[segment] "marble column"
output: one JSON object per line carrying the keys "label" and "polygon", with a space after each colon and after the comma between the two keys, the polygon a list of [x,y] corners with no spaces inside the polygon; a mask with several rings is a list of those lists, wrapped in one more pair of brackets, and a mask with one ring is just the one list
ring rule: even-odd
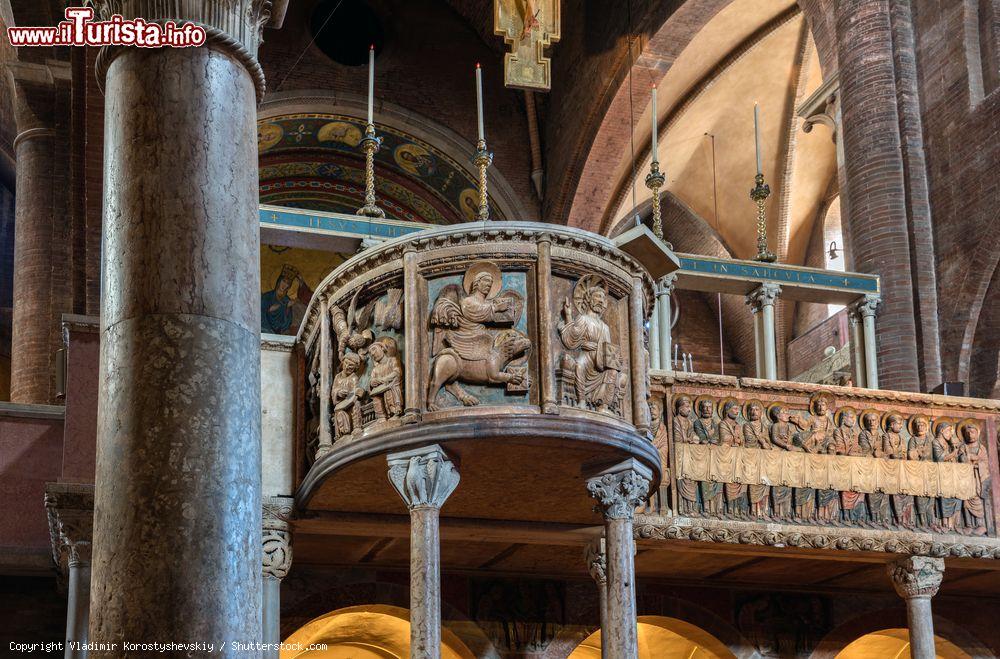
{"label": "marble column", "polygon": [[459,484],[459,474],[454,464],[439,445],[432,446],[387,455],[389,480],[409,509],[411,520],[410,600],[411,645],[410,656],[415,659],[441,659],[441,606],[439,519],[440,508]]}
{"label": "marble column", "polygon": [[653,305],[653,310],[648,322],[649,365],[650,369],[658,370],[662,368],[661,362],[660,349],[659,311],[660,303],[657,299]]}
{"label": "marble column", "polygon": [[865,360],[865,354],[864,335],[862,329],[862,320],[857,305],[850,305],[847,310],[849,323],[850,336],[850,340],[852,351],[853,374],[856,387],[867,387]]}
{"label": "marble column", "polygon": [[660,358],[660,369],[667,370],[673,370],[671,358],[673,349],[672,342],[672,326],[673,311],[671,307],[671,297],[676,281],[676,274],[672,273],[662,278],[658,284],[656,293],[657,299],[656,312],[658,323],[658,334]]}
{"label": "marble column", "polygon": [[869,389],[879,389],[879,380],[875,322],[876,314],[882,299],[876,295],[866,295],[864,301],[858,304],[858,311],[862,319],[865,359],[866,385]]}
{"label": "marble column", "polygon": [[289,521],[293,512],[293,499],[289,497],[268,497],[264,499],[262,521],[262,637],[264,645],[263,659],[278,659],[281,640],[280,619],[280,589],[282,581],[289,571],[292,561],[291,535]]}
{"label": "marble column", "polygon": [[12,61],[7,66],[13,92],[13,108],[18,132],[13,141],[16,169],[11,357],[11,402],[45,404],[55,402],[55,355],[61,343],[60,314],[73,312],[69,280],[71,268],[67,253],[69,237],[62,235],[68,225],[66,199],[65,169],[59,157],[65,149],[65,134],[57,133],[56,125],[68,123],[61,116],[69,114],[69,64],[54,63],[46,65]]}
{"label": "marble column", "polygon": [[634,508],[647,499],[652,478],[651,469],[632,459],[592,474],[587,481],[588,492],[598,501],[605,520],[607,587],[606,623],[602,628],[603,657],[607,659],[638,659],[637,621],[634,562],[635,547],[633,533]]}
{"label": "marble column", "polygon": [[607,594],[607,561],[605,543],[604,537],[593,540],[585,547],[585,559],[590,575],[595,582],[599,596],[599,608],[601,637],[601,648],[603,657],[605,652],[605,641],[608,627]]}
{"label": "marble column", "polygon": [[781,292],[781,287],[777,284],[770,282],[765,282],[747,296],[747,302],[751,307],[755,320],[760,319],[755,324],[755,335],[758,339],[758,371],[757,376],[764,379],[777,380],[777,353],[775,323],[775,303]]}
{"label": "marble column", "polygon": [[887,567],[890,578],[897,593],[906,603],[910,642],[910,654],[913,659],[934,659],[936,655],[931,599],[937,592],[942,580],[944,569],[944,559],[922,556],[911,556],[890,563]]}
{"label": "marble column", "polygon": [[67,578],[67,611],[64,655],[65,659],[83,659],[89,655],[85,648],[88,638],[93,518],[93,485],[61,484],[47,484],[45,499],[54,559]]}
{"label": "marble column", "polygon": [[[230,643],[261,641],[261,504],[260,307],[256,105],[263,90],[263,75],[254,57],[272,3],[261,0],[211,0],[179,3],[154,0],[96,3],[101,20],[115,12],[152,21],[194,22],[206,27],[209,39],[202,48],[104,48],[98,58],[98,75],[104,77],[104,251],[91,635],[94,644],[159,641],[224,644],[221,657],[260,657],[259,649],[231,647]],[[121,657],[118,651],[91,653],[99,657]]]}

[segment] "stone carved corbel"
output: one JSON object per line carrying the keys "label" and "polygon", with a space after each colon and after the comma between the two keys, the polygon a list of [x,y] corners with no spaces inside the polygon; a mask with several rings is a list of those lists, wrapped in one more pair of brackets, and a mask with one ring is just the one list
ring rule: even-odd
{"label": "stone carved corbel", "polygon": [[281,580],[286,576],[292,563],[292,552],[290,526],[289,522],[293,514],[294,506],[292,497],[265,497],[262,507],[262,576]]}

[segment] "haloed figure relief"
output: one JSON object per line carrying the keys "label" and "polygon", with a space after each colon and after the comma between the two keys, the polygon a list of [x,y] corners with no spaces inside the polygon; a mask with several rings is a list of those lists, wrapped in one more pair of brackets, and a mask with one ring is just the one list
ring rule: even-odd
{"label": "haloed figure relief", "polygon": [[582,408],[622,416],[627,379],[620,346],[613,341],[611,330],[604,317],[609,305],[609,295],[605,281],[597,275],[585,275],[573,287],[572,299],[564,300],[558,330],[562,342],[567,351],[563,353],[560,364],[564,401]]}
{"label": "haloed figure relief", "polygon": [[701,395],[692,402],[689,394],[677,394],[673,399],[671,466],[676,476],[678,512],[683,515],[757,520],[824,526],[893,529],[984,535],[992,528],[987,450],[981,441],[983,419],[932,418],[922,413],[883,412],[846,406],[835,408],[831,394],[814,394],[806,405],[794,406],[782,401],[771,402]]}
{"label": "haloed figure relief", "polygon": [[468,392],[460,384],[483,385],[503,385],[508,392],[526,392],[529,387],[527,367],[514,365],[514,361],[523,361],[531,347],[531,342],[525,333],[513,327],[520,321],[524,308],[524,296],[511,289],[503,289],[502,272],[493,262],[480,261],[472,265],[465,274],[462,285],[448,284],[439,291],[430,315],[430,326],[433,332],[428,400],[428,409],[433,411],[443,407],[440,394],[442,388],[463,406],[480,405],[480,398]]}

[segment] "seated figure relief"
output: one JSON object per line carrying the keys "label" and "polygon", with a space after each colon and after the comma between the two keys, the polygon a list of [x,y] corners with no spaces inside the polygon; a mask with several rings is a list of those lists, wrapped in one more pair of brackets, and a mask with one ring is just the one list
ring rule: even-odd
{"label": "seated figure relief", "polygon": [[464,406],[476,406],[481,400],[464,389],[459,384],[484,385],[504,385],[509,392],[526,392],[530,386],[526,366],[514,366],[514,361],[525,360],[532,343],[524,333],[512,327],[519,321],[524,308],[523,298],[515,291],[502,288],[502,275],[495,263],[483,261],[472,265],[464,276],[462,286],[450,284],[442,288],[435,301],[430,316],[432,335],[431,363],[427,397],[429,411],[441,409],[439,395],[442,387]]}
{"label": "seated figure relief", "polygon": [[[707,395],[697,397],[679,394],[673,399],[672,437],[680,461],[717,454],[726,471],[713,471],[704,465],[686,461],[687,470],[671,465],[677,471],[677,513],[684,515],[883,529],[910,529],[925,532],[985,535],[993,522],[988,518],[990,491],[987,448],[981,440],[982,420],[968,418],[961,422],[944,416],[935,420],[923,414],[859,410],[848,405],[835,409],[827,394],[813,395],[807,410],[794,410],[781,401],[768,406],[757,400],[716,399]],[[960,472],[941,472],[941,486],[937,485],[937,472],[926,472],[921,463],[968,464],[973,469]],[[683,445],[710,445],[728,453],[691,453]],[[945,484],[947,474],[962,474],[961,483]],[[781,453],[802,455],[791,463]],[[945,496],[948,492],[964,492],[963,498]],[[717,482],[717,480],[744,479],[741,483]],[[872,459],[871,462],[851,462],[844,459]],[[933,473],[933,480],[925,481],[923,474]],[[839,489],[829,489],[832,484],[846,483]],[[696,481],[684,474],[699,473]],[[750,449],[757,451],[753,456],[741,452]],[[700,480],[707,474],[716,480]]]}
{"label": "seated figure relief", "polygon": [[566,349],[560,360],[559,372],[563,403],[603,413],[623,416],[623,403],[627,382],[621,348],[613,341],[611,330],[604,317],[609,305],[606,283],[598,275],[586,275],[575,284],[571,299],[565,299],[561,312],[562,317],[557,327],[562,344]]}

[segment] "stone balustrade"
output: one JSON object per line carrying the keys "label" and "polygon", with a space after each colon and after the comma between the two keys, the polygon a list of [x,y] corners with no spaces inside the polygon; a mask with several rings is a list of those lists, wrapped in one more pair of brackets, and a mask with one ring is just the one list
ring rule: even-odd
{"label": "stone balustrade", "polygon": [[700,518],[834,529],[880,530],[956,536],[996,536],[993,485],[995,481],[998,401],[696,374],[656,374],[652,379],[652,404],[656,444],[663,462],[664,478],[659,492],[645,512],[682,518]]}

